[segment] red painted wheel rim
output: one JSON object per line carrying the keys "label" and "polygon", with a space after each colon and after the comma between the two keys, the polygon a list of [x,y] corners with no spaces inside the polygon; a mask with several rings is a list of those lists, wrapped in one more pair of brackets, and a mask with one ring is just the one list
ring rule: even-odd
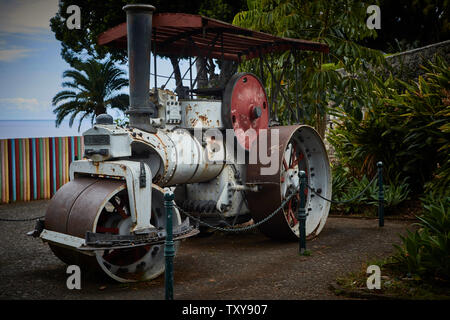
{"label": "red painted wheel rim", "polygon": [[[248,73],[237,74],[235,78],[230,81],[233,86],[231,92],[226,92],[232,96],[229,103],[230,113],[231,126],[234,130],[238,142],[244,149],[249,150],[254,141],[257,137],[261,129],[267,129],[269,120],[269,110],[267,98],[263,85],[255,75]],[[251,134],[248,130],[253,129],[255,134]]]}

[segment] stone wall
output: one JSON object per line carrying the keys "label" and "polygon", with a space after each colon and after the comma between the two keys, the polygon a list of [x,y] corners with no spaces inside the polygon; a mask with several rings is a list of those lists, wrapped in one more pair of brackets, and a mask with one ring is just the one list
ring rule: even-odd
{"label": "stone wall", "polygon": [[417,78],[420,75],[424,74],[426,72],[420,67],[428,61],[433,61],[436,54],[440,55],[448,61],[450,61],[450,40],[446,41],[442,42],[411,50],[399,53],[386,57],[386,59],[392,68],[392,73],[403,80],[408,80]]}
{"label": "stone wall", "polygon": [[[420,75],[424,74],[426,71],[420,67],[425,64],[426,61],[434,60],[436,54],[438,54],[450,62],[450,40],[446,41],[442,42],[411,50],[399,53],[386,57],[387,62],[391,67],[391,71],[393,75],[405,81],[416,79]],[[335,152],[331,144],[327,141],[326,137],[334,119],[333,116],[328,115],[327,127],[324,141],[331,162],[336,161]],[[338,70],[338,72],[345,73],[343,69]]]}

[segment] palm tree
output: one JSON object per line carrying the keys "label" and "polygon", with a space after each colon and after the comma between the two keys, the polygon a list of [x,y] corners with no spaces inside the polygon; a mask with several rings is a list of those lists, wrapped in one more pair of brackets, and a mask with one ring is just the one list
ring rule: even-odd
{"label": "palm tree", "polygon": [[78,130],[79,131],[83,120],[87,117],[91,117],[91,124],[99,114],[106,113],[107,108],[116,108],[125,111],[128,105],[129,98],[127,94],[119,93],[117,91],[124,87],[128,86],[128,80],[122,77],[126,73],[116,67],[110,59],[104,63],[99,62],[92,58],[84,62],[79,61],[74,64],[74,69],[66,70],[63,74],[63,78],[71,78],[71,81],[67,81],[62,84],[63,87],[74,89],[61,91],[53,97],[52,104],[56,107],[53,112],[57,115],[56,124],[57,128],[65,117],[70,116],[69,126],[72,127],[74,121],[77,115],[81,115]]}

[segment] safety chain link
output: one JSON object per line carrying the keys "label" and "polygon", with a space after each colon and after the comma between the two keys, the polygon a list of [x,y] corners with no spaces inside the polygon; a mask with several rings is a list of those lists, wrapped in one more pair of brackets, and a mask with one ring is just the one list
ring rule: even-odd
{"label": "safety chain link", "polygon": [[220,231],[231,232],[238,232],[250,230],[255,228],[269,220],[283,208],[287,203],[295,194],[296,193],[292,193],[285,199],[277,209],[268,216],[262,220],[254,224],[245,227],[237,228],[230,227],[226,228],[219,227],[211,225],[196,217],[192,215],[185,211],[177,205],[175,203],[174,206],[175,207],[180,210],[180,212],[184,214],[190,218],[206,226]]}
{"label": "safety chain link", "polygon": [[37,220],[46,217],[44,216],[40,216],[38,217],[22,219],[14,219],[0,218],[0,221],[11,222],[21,222]]}
{"label": "safety chain link", "polygon": [[325,198],[315,191],[315,189],[310,186],[307,184],[306,184],[309,190],[310,189],[316,195],[321,198],[331,203],[340,204],[348,203],[349,202],[353,201],[363,195],[367,190],[372,183],[376,180],[377,176],[376,174],[373,178],[361,192],[354,197],[353,198],[341,201],[337,201]]}
{"label": "safety chain link", "polygon": [[[289,195],[275,211],[265,218],[257,223],[246,227],[238,228],[224,228],[213,226],[190,214],[182,209],[178,205],[174,204],[174,206],[187,216],[200,223],[211,228],[221,231],[230,231],[234,232],[245,231],[255,228],[264,223],[270,219],[284,207],[287,203],[296,193]],[[313,193],[319,197],[331,203],[340,204],[347,203],[353,201],[363,195],[367,190],[372,183],[376,180],[377,176],[375,175],[373,178],[361,192],[353,198],[341,201],[337,201],[325,198],[315,191],[316,190],[306,183],[306,185]],[[46,217],[44,216],[40,216],[38,217],[29,218],[23,219],[14,219],[0,218],[0,221],[11,222],[23,222],[36,220]]]}

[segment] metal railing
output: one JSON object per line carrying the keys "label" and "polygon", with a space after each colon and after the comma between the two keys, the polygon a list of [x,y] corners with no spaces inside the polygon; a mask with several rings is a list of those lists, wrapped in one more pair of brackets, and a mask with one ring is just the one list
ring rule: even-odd
{"label": "metal railing", "polygon": [[[282,209],[296,193],[292,193],[284,199],[280,206],[264,219],[251,225],[239,228],[231,227],[225,228],[211,225],[192,215],[187,212],[174,203],[174,193],[165,193],[166,226],[170,226],[167,231],[165,251],[166,262],[165,279],[165,292],[166,300],[173,300],[173,260],[174,254],[173,243],[171,235],[172,223],[172,210],[174,206],[182,213],[201,224],[219,231],[232,232],[238,232],[247,231],[255,228],[268,221]],[[305,171],[299,171],[299,178],[300,184],[299,189],[300,201],[297,216],[299,223],[299,255],[308,255],[306,248],[306,219],[308,215],[306,211],[306,197],[305,190],[308,189],[324,200],[331,203],[340,204],[351,202],[362,196],[377,179],[379,188],[378,209],[379,228],[384,226],[384,194],[382,174],[383,165],[381,161],[377,163],[378,172],[360,193],[350,199],[338,201],[326,198],[315,191],[315,189],[308,185]]]}

